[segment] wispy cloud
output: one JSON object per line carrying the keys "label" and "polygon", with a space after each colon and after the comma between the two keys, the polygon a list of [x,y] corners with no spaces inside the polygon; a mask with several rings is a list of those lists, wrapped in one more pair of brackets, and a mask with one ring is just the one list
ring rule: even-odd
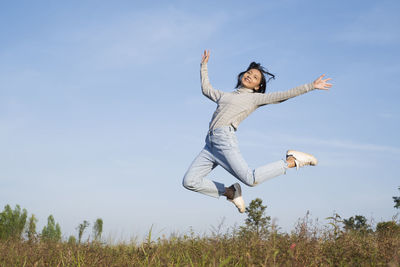
{"label": "wispy cloud", "polygon": [[[0,54],[14,61],[23,54],[25,56],[20,60],[29,60],[36,63],[38,58],[41,59],[40,64],[49,63],[60,66],[73,65],[73,69],[106,69],[119,68],[127,66],[152,66],[156,63],[172,60],[185,61],[185,51],[207,40],[220,31],[229,17],[222,11],[214,12],[210,11],[206,19],[200,14],[181,9],[172,7],[168,8],[155,8],[143,10],[136,10],[120,16],[107,18],[97,21],[84,21],[79,24],[62,24],[48,30],[42,38],[21,41],[17,40],[4,51],[0,51]],[[33,35],[42,36],[39,28]]]}
{"label": "wispy cloud", "polygon": [[375,144],[360,143],[350,140],[327,140],[311,138],[301,138],[296,141],[298,141],[306,144],[310,144],[322,146],[338,148],[343,149],[347,149],[363,151],[378,152],[387,153],[400,154],[400,148]]}
{"label": "wispy cloud", "polygon": [[352,140],[326,139],[319,138],[315,137],[303,137],[295,135],[291,135],[284,133],[280,134],[280,133],[267,134],[259,132],[253,131],[246,131],[244,134],[243,145],[250,146],[260,146],[260,141],[249,141],[252,140],[271,140],[272,143],[288,143],[292,144],[305,145],[313,147],[317,146],[321,148],[338,148],[342,150],[346,150],[365,151],[370,152],[389,153],[393,154],[398,155],[400,154],[400,148],[392,146],[387,146],[378,144],[362,143]]}
{"label": "wispy cloud", "polygon": [[174,8],[165,10],[152,10],[152,12],[144,12],[132,14],[131,16],[97,25],[84,29],[73,29],[69,37],[60,36],[60,38],[71,38],[82,49],[88,60],[96,63],[97,67],[102,66],[104,67],[121,66],[128,64],[140,64],[153,63],[172,56],[170,52],[187,47],[188,43],[193,44],[198,43],[211,36],[220,29],[226,18],[227,17],[220,13],[214,16],[210,16],[205,20],[197,15],[188,13]]}
{"label": "wispy cloud", "polygon": [[382,113],[378,113],[378,117],[385,119],[386,119],[395,120],[393,119],[397,120],[399,119],[399,115],[395,113],[391,112],[380,112]]}

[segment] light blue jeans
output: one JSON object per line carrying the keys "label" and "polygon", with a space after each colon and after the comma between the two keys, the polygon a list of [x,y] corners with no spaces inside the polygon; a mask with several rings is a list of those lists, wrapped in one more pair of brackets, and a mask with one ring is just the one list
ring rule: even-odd
{"label": "light blue jeans", "polygon": [[286,162],[282,160],[265,165],[255,169],[250,169],[240,152],[234,128],[230,126],[225,126],[213,130],[208,133],[205,140],[206,144],[200,154],[196,157],[187,171],[183,179],[183,186],[190,190],[215,197],[221,196],[225,191],[225,185],[221,183],[209,180],[206,177],[214,168],[220,165],[235,177],[248,186],[255,186],[267,180],[286,173],[287,166]]}

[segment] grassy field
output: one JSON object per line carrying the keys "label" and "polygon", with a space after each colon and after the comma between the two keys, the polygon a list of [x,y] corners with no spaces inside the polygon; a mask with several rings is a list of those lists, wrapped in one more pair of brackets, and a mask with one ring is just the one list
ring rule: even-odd
{"label": "grassy field", "polygon": [[[168,237],[153,238],[151,228],[146,238],[142,242],[133,241],[129,243],[106,243],[101,238],[103,223],[102,219],[97,219],[94,225],[92,239],[81,242],[83,234],[90,223],[86,220],[78,226],[78,238],[70,236],[67,241],[62,238],[60,227],[51,214],[47,224],[39,234],[36,230],[36,219],[33,214],[28,220],[27,211],[17,205],[13,211],[8,204],[0,215],[0,266],[199,266],[387,266],[391,267],[400,266],[400,231],[399,212],[389,221],[370,224],[364,216],[358,215],[345,219],[336,214],[326,219],[326,223],[321,225],[318,220],[313,220],[308,212],[304,218],[299,219],[291,233],[282,232],[266,213],[267,206],[264,206],[261,199],[257,198],[250,202],[245,211],[247,215],[244,225],[224,230],[223,220],[218,227],[212,227],[209,234],[199,235],[191,231],[185,234],[172,234]],[[396,209],[400,207],[400,198],[394,197]]]}
{"label": "grassy field", "polygon": [[98,242],[88,242],[81,244],[62,242],[51,242],[14,240],[0,241],[0,266],[7,266],[400,266],[400,229],[387,227],[378,231],[344,231],[338,228],[335,223],[322,227],[317,227],[305,219],[290,233],[280,233],[270,226],[268,231],[255,232],[242,229],[232,229],[223,234],[217,233],[212,233],[208,236],[197,236],[193,233],[177,236],[173,235],[155,240],[151,240],[151,232],[147,239],[140,243],[111,245]]}

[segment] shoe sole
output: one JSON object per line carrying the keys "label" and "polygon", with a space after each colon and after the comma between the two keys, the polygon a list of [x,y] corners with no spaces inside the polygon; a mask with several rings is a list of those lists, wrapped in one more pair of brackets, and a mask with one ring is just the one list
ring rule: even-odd
{"label": "shoe sole", "polygon": [[292,150],[288,150],[286,154],[287,158],[289,156],[294,156],[292,157],[296,158],[295,154],[301,153],[302,154],[305,156],[310,157],[310,165],[312,166],[316,166],[318,163],[318,161],[316,157],[310,154],[303,152]]}
{"label": "shoe sole", "polygon": [[[242,192],[240,184],[236,183],[234,185],[236,191],[235,194],[236,196],[236,192],[238,195],[240,195],[232,200],[228,200],[231,202],[235,205],[240,213],[244,213],[245,211],[245,205],[244,200],[242,196]],[[242,202],[237,204],[243,204],[243,209],[241,210],[238,206],[235,201],[235,199],[239,200],[239,202]]]}

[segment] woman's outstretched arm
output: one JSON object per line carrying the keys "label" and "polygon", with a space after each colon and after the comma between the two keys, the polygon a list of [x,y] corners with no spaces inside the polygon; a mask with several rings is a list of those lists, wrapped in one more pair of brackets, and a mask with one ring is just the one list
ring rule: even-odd
{"label": "woman's outstretched arm", "polygon": [[332,79],[330,78],[324,79],[322,78],[326,75],[324,74],[319,77],[312,83],[302,85],[291,89],[287,91],[267,93],[268,94],[257,94],[256,101],[256,105],[259,106],[270,104],[280,103],[289,99],[300,95],[306,93],[315,89],[324,90],[329,90],[332,86],[332,84],[326,82]]}
{"label": "woman's outstretched arm", "polygon": [[223,92],[215,89],[211,86],[210,81],[209,83],[207,64],[209,59],[210,53],[210,51],[205,50],[203,56],[202,55],[201,68],[201,86],[203,95],[204,95],[213,101],[216,102],[220,99],[223,94]]}

